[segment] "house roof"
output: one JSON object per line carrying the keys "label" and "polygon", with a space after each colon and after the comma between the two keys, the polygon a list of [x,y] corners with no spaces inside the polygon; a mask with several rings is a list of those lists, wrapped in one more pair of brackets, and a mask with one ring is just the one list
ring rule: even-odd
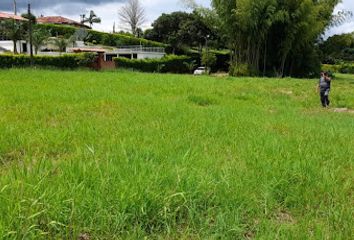
{"label": "house roof", "polygon": [[8,13],[2,12],[0,12],[0,19],[12,19],[20,21],[26,21],[28,20],[20,16]]}
{"label": "house roof", "polygon": [[89,27],[81,23],[61,16],[48,16],[46,17],[41,17],[37,18],[37,22],[40,23],[45,23],[58,24],[69,25],[81,27],[89,28]]}

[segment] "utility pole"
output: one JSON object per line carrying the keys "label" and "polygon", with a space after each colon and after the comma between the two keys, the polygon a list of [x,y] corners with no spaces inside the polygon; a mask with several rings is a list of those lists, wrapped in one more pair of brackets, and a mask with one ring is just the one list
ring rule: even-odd
{"label": "utility pole", "polygon": [[33,31],[32,27],[33,21],[31,11],[31,5],[32,4],[28,3],[28,10],[29,26],[29,32],[30,48],[30,63],[32,67],[33,64]]}
{"label": "utility pole", "polygon": [[206,57],[207,55],[206,68],[207,74],[209,74],[209,53],[208,40],[210,36],[211,35],[207,35],[206,38]]}
{"label": "utility pole", "polygon": [[14,15],[17,15],[17,4],[16,0],[13,0],[14,10]]}
{"label": "utility pole", "polygon": [[113,28],[113,34],[117,33],[116,32],[116,26],[114,21]]}

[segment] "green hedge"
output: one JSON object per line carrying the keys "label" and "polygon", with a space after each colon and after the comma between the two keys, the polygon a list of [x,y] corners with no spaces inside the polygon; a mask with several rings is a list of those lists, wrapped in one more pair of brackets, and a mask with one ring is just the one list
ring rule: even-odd
{"label": "green hedge", "polygon": [[190,57],[184,56],[168,55],[163,58],[159,59],[139,59],[141,60],[134,59],[122,58],[122,57],[114,59],[118,68],[120,67],[125,68],[137,70],[144,72],[148,72],[177,73],[189,73],[189,70],[185,63],[192,60]]}
{"label": "green hedge", "polygon": [[354,74],[354,63],[340,63],[342,64],[331,65],[327,64],[323,64],[322,66],[322,70],[336,73],[353,74]]}
{"label": "green hedge", "polygon": [[[140,45],[151,47],[166,47],[166,45],[158,42],[147,40],[142,38],[138,38],[122,34],[113,34],[101,32],[93,30],[87,30],[89,34],[86,41],[88,42],[110,46],[136,45]],[[53,37],[60,36],[64,36],[68,38],[74,34],[77,28],[70,26],[61,25],[47,24],[37,24],[35,28],[47,30]]]}
{"label": "green hedge", "polygon": [[[95,60],[96,55],[91,53],[83,53],[79,54],[65,54],[61,56],[34,56],[34,65],[37,66],[51,67],[64,68],[69,68],[74,69],[72,68],[87,67],[91,65]],[[0,55],[0,68],[24,67],[30,66],[30,56],[26,55]]]}
{"label": "green hedge", "polygon": [[37,29],[41,29],[47,31],[52,37],[63,36],[67,38],[71,37],[75,32],[77,29],[77,28],[70,26],[63,25],[47,24],[39,24],[35,25],[36,30]]}
{"label": "green hedge", "polygon": [[142,38],[138,38],[122,34],[112,34],[100,32],[92,30],[89,30],[89,35],[87,39],[88,42],[106,45],[111,46],[116,46],[137,45],[141,45],[151,47],[166,47],[166,45],[158,42],[147,40]]}

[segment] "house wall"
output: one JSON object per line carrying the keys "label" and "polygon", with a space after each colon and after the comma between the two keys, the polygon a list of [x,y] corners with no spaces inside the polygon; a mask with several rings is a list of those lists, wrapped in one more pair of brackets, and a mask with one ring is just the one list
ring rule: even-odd
{"label": "house wall", "polygon": [[136,59],[160,59],[165,56],[165,53],[155,52],[132,52],[128,53],[106,53],[104,59],[106,60],[104,61],[109,61],[106,56],[107,55],[115,55],[114,57],[118,56],[121,57],[129,57],[130,59],[134,59],[134,55],[136,55]]}
{"label": "house wall", "polygon": [[163,57],[164,57],[165,54],[164,53],[156,52],[141,52],[143,53],[138,53],[137,58],[140,59],[159,59]]}
{"label": "house wall", "polygon": [[[18,41],[16,45],[17,45],[17,52],[20,53],[25,53],[29,52],[30,48],[30,45],[25,41],[21,40],[23,41]],[[14,46],[12,41],[4,40],[5,41],[0,41],[0,47],[7,50],[11,52],[13,52]],[[21,45],[26,44],[27,46],[27,52],[24,52],[23,46]]]}

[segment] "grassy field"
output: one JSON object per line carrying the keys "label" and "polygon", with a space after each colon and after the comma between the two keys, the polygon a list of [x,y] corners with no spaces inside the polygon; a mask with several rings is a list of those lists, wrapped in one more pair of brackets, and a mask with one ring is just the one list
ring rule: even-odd
{"label": "grassy field", "polygon": [[130,72],[108,72],[27,70],[0,70],[0,239],[263,239],[351,239],[354,235],[354,191],[353,187],[354,139],[354,114],[348,111],[336,112],[333,108],[354,109],[354,76],[341,75],[333,82],[332,109],[322,109],[315,88],[317,80],[232,78],[202,77],[134,73]]}

